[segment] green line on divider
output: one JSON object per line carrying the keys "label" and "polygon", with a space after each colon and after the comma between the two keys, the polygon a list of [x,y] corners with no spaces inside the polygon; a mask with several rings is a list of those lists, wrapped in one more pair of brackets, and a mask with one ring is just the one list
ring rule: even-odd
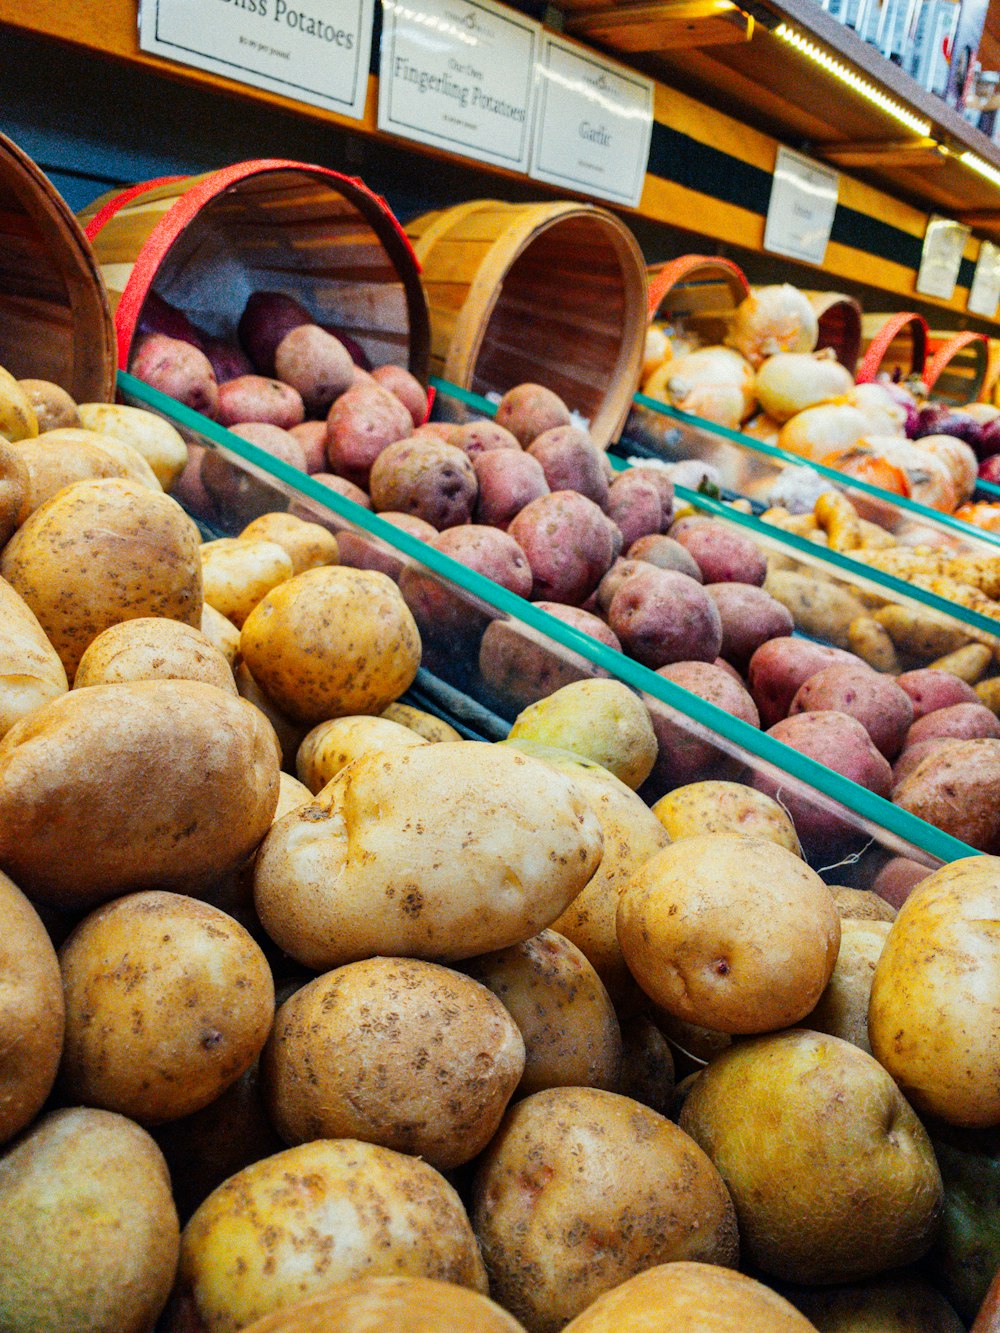
{"label": "green line on divider", "polygon": [[[483,603],[510,616],[639,691],[644,692],[759,759],[811,787],[878,828],[943,862],[979,854],[975,849],[864,788],[668,680],[643,665],[552,616],[527,601],[312,479],[311,477],[124,372],[118,372],[118,387],[128,398],[209,441],[268,480],[278,480],[297,496],[304,496],[370,535],[386,542]],[[492,404],[477,399],[486,415],[493,415]]]}

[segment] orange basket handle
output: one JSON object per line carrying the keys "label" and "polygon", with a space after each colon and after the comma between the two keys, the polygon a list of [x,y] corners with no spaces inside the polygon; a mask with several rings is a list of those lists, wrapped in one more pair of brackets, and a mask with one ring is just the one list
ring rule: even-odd
{"label": "orange basket handle", "polygon": [[925,319],[920,314],[913,312],[900,312],[890,317],[870,343],[856,374],[856,383],[868,383],[875,379],[886,351],[898,335],[908,324],[912,324],[913,374],[922,374],[926,360],[929,329]]}
{"label": "orange basket handle", "polygon": [[699,255],[685,255],[666,263],[650,280],[648,292],[648,313],[650,321],[657,315],[660,305],[670,290],[678,283],[701,268],[713,268],[728,278],[739,291],[740,301],[750,295],[750,284],[740,267],[730,260],[718,257]]}
{"label": "orange basket handle", "polygon": [[982,345],[984,356],[988,354],[988,340],[984,334],[967,330],[946,341],[939,346],[926,367],[923,378],[928,388],[931,389],[955,354],[971,344],[978,343]]}

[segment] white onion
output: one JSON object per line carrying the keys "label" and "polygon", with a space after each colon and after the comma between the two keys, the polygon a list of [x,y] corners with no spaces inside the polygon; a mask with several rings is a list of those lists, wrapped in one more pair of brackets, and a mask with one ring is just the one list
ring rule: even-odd
{"label": "white onion", "polygon": [[971,403],[963,406],[959,410],[981,424],[986,424],[996,419],[1000,414],[1000,408],[986,403]]}
{"label": "white onion", "polygon": [[957,494],[957,505],[970,499],[974,491],[978,475],[978,462],[975,453],[969,444],[954,436],[942,434],[921,437],[917,443],[919,448],[934,455],[947,467]]}
{"label": "white onion", "polygon": [[818,320],[811,304],[803,292],[788,284],[758,288],[740,304],[734,315],[731,330],[726,340],[727,344],[739,350],[755,369],[767,358],[781,352],[810,352],[815,348],[818,337]]}
{"label": "white onion", "polygon": [[908,479],[912,499],[921,504],[950,514],[957,506],[957,493],[949,468],[939,457],[921,447],[924,442],[914,443],[899,440],[896,436],[872,436],[865,437],[861,443],[903,471]]}
{"label": "white onion", "polygon": [[768,444],[776,445],[782,424],[763,412],[757,414],[742,427],[743,433],[755,439]]}
{"label": "white onion", "polygon": [[737,429],[753,409],[755,402],[753,370],[739,354],[721,346],[700,349],[687,355],[673,358],[656,371],[644,387],[647,395],[659,398],[680,409],[732,429]]}
{"label": "white onion", "polygon": [[851,403],[863,411],[871,422],[870,429],[871,433],[881,435],[895,435],[905,438],[908,415],[907,408],[893,397],[883,386],[876,383],[864,383],[853,386],[848,396]]}
{"label": "white onion", "polygon": [[828,454],[852,448],[871,429],[868,417],[859,409],[848,404],[830,403],[809,408],[793,417],[783,426],[778,439],[779,446],[818,463]]}
{"label": "white onion", "polygon": [[756,395],[765,411],[771,418],[782,423],[810,407],[845,396],[854,389],[854,381],[849,371],[826,352],[814,353],[779,353],[766,359],[757,372]]}

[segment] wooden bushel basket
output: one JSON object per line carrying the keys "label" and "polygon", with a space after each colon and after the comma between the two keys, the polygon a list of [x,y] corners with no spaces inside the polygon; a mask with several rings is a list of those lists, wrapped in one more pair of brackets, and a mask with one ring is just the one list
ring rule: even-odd
{"label": "wooden bushel basket", "polygon": [[959,406],[977,401],[980,397],[986,380],[989,364],[989,342],[985,335],[969,330],[956,335],[931,333],[932,355],[925,370],[924,379],[933,398],[943,400],[953,405]]}
{"label": "wooden bushel basket", "polygon": [[641,370],[646,324],[646,278],[643,258],[633,235],[614,215],[597,207],[569,202],[517,205],[483,199],[419,217],[406,226],[423,273],[431,319],[433,372],[480,395],[499,394],[523,382],[539,383],[560,395],[569,407],[587,419],[593,440],[603,448],[616,438],[626,418]]}
{"label": "wooden bushel basket", "polygon": [[722,343],[729,330],[732,317],[737,307],[750,293],[750,286],[740,267],[727,259],[698,255],[686,255],[649,269],[649,318],[663,320],[694,331],[705,346]]}
{"label": "wooden bushel basket", "polygon": [[888,317],[883,314],[863,316],[862,329],[865,351],[856,375],[857,383],[873,382],[881,371],[901,380],[924,376],[928,344],[928,325],[920,314],[912,312],[901,312]]}
{"label": "wooden bushel basket", "polygon": [[817,316],[819,328],[817,350],[832,348],[840,364],[855,375],[862,342],[862,310],[860,304],[852,297],[836,292],[806,292],[807,296]]}
{"label": "wooden bushel basket", "polygon": [[332,323],[359,343],[374,365],[393,363],[406,367],[425,383],[428,369],[429,322],[416,259],[406,237],[387,204],[360,181],[321,167],[282,160],[243,162],[206,175],[156,180],[98,198],[82,215],[115,309],[119,366],[126,369],[143,303],[151,290],[178,308],[206,333],[235,343],[235,329],[249,296],[257,290],[280,290],[299,299],[319,323]]}
{"label": "wooden bushel basket", "polygon": [[77,402],[110,401],[114,392],[114,333],[108,300],[97,264],[86,238],[68,206],[34,162],[6,137],[0,134],[0,364],[17,378],[45,379],[61,385]]}

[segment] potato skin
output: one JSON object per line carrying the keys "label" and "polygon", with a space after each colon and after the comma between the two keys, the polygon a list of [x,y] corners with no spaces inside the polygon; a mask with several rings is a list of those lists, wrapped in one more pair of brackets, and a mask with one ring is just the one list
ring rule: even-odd
{"label": "potato skin", "polygon": [[253,896],[268,935],[300,962],[318,971],[379,953],[447,961],[502,948],[529,938],[551,922],[583,888],[600,863],[602,840],[598,822],[570,780],[508,748],[472,742],[444,743],[361,757],[320,793],[316,804],[293,813],[274,826],[257,855]]}
{"label": "potato skin", "polygon": [[438,743],[444,741],[457,741],[462,739],[461,733],[449,724],[431,714],[405,703],[395,702],[388,705],[379,716],[408,728],[431,743]]}
{"label": "potato skin", "polygon": [[913,705],[915,722],[929,713],[961,703],[975,703],[980,701],[974,689],[966,682],[948,672],[933,668],[923,668],[904,673],[897,678],[897,685],[907,693]]}
{"label": "potato skin", "polygon": [[174,893],[150,892],[126,896],[94,911],[77,927],[59,952],[68,1021],[59,1083],[68,1099],[117,1111],[147,1126],[189,1115],[209,1104],[250,1067],[264,1046],[274,1014],[274,988],[267,959],[245,929],[225,913],[203,902]]}
{"label": "potato skin", "polygon": [[892,799],[894,803],[979,850],[992,853],[1000,852],[1000,741],[992,739],[944,740],[933,748],[893,790]]}
{"label": "potato skin", "polygon": [[275,372],[277,379],[298,392],[309,415],[325,415],[336,397],[350,388],[354,380],[354,364],[347,349],[339,339],[315,324],[301,324],[287,333],[275,349]]}
{"label": "potato skin", "polygon": [[[523,708],[545,698],[568,684],[593,677],[607,677],[607,673],[580,655],[564,648],[527,625],[513,619],[495,619],[486,626],[479,648],[479,667],[485,683],[516,708]],[[620,651],[620,645],[616,637],[599,618],[578,608],[555,603],[539,602],[538,607]]]}
{"label": "potato skin", "polygon": [[0,547],[5,545],[21,522],[25,519],[30,511],[28,500],[30,481],[28,470],[16,446],[12,445],[0,435]]}
{"label": "potato skin", "polygon": [[768,640],[791,635],[795,625],[788,609],[762,589],[746,582],[723,582],[706,585],[706,590],[718,609],[722,623],[722,641],[720,655],[741,673],[746,673],[751,659],[758,648]]}
{"label": "potato skin", "polygon": [[497,424],[510,431],[525,449],[540,435],[551,428],[571,425],[571,417],[568,408],[554,392],[538,384],[524,383],[509,390],[504,394],[498,406],[495,419]]}
{"label": "potato skin", "polygon": [[306,521],[290,513],[276,513],[263,514],[250,522],[240,534],[240,539],[261,539],[282,546],[291,559],[294,574],[299,574],[308,569],[325,565],[336,565],[339,561],[338,548],[335,536],[319,524]]}
{"label": "potato skin", "polygon": [[455,1284],[414,1277],[365,1277],[339,1284],[304,1301],[277,1311],[247,1328],[246,1333],[443,1333],[526,1333],[521,1324],[486,1297]]}
{"label": "potato skin", "polygon": [[[21,443],[18,447],[22,462],[27,470],[28,482],[25,504],[28,513],[32,513],[64,487],[81,481],[127,477],[127,469],[109,453],[100,447],[99,438],[60,441],[43,435]],[[70,434],[83,436],[91,433],[71,430]]]}
{"label": "potato skin", "polygon": [[425,422],[429,412],[428,393],[418,379],[403,367],[388,363],[371,370],[371,374],[374,381],[401,401],[410,413],[415,428]]}
{"label": "potato skin", "polygon": [[317,1139],[354,1138],[418,1156],[443,1171],[476,1157],[492,1138],[525,1067],[525,1044],[512,1016],[487,987],[451,969],[418,960],[379,957],[353,963],[325,974],[298,991],[280,1007],[261,1064],[264,1093],[271,1119],[289,1145]]}
{"label": "potato skin", "polygon": [[405,405],[393,395],[376,384],[361,383],[352,387],[332,404],[327,419],[327,458],[331,471],[367,490],[372,466],[382,451],[390,445],[409,436],[413,428],[412,418]]}
{"label": "potato skin", "polygon": [[688,784],[662,797],[652,808],[652,812],[661,823],[672,841],[701,834],[726,832],[769,840],[801,857],[801,847],[792,821],[779,803],[762,793],[740,783],[716,780],[709,780]]}
{"label": "potato skin", "polygon": [[920,742],[943,737],[959,740],[988,739],[1000,739],[1000,721],[992,711],[977,701],[976,703],[964,702],[937,709],[921,717],[910,726],[905,741],[907,748]]}
{"label": "potato skin", "polygon": [[[908,733],[912,731],[913,707],[908,695],[890,678],[880,674],[863,664],[836,663],[821,670],[806,680],[796,693],[790,705],[790,717],[803,712],[832,711],[851,715],[864,727],[876,748],[891,762],[899,753],[904,743],[910,744]],[[995,733],[1000,736],[1000,723]]]}
{"label": "potato skin", "polygon": [[722,644],[722,623],[716,604],[699,584],[685,575],[648,565],[623,580],[614,594],[608,612],[609,624],[620,640],[625,651],[653,669],[684,661],[713,662],[719,655]]}
{"label": "potato skin", "polygon": [[475,522],[507,530],[512,520],[532,502],[549,493],[549,487],[540,463],[530,455],[506,446],[470,455],[477,478],[478,492],[473,518]]}
{"label": "potato skin", "polygon": [[266,423],[286,430],[304,421],[305,413],[302,398],[292,385],[257,375],[245,375],[228,381],[219,387],[217,419],[223,426],[232,426],[244,423]]}
{"label": "potato skin", "polygon": [[176,679],[199,680],[234,695],[237,691],[231,668],[223,655],[200,630],[180,622],[163,618],[148,617],[121,622],[108,628],[92,642],[81,659],[74,681],[74,688],[153,679]]}
{"label": "potato skin", "polygon": [[572,426],[557,426],[538,435],[528,448],[528,453],[541,464],[550,491],[575,490],[603,508],[608,500],[609,488],[604,455],[594,444],[587,432]]}
{"label": "potato skin", "polygon": [[689,1259],[735,1264],[739,1245],[734,1211],[726,1190],[704,1153],[669,1121],[631,1099],[597,1089],[559,1088],[534,1094],[512,1108],[482,1160],[473,1189],[473,1221],[497,1299],[535,1333],[554,1333],[603,1293],[655,1263]]}
{"label": "potato skin", "polygon": [[762,727],[769,728],[786,717],[796,692],[807,679],[824,668],[837,662],[854,663],[857,659],[848,651],[790,637],[772,638],[755,651],[749,663],[748,676],[750,691],[759,710]]}
{"label": "potato skin", "polygon": [[561,491],[543,495],[529,503],[513,517],[507,529],[527,556],[533,575],[532,599],[580,605],[594,591],[618,553],[621,539],[617,529],[594,503],[573,491]]}
{"label": "potato skin", "polygon": [[36,417],[39,433],[64,427],[76,427],[84,425],[77,405],[67,391],[55,383],[38,379],[18,380],[20,387],[27,397]]}
{"label": "potato skin", "polygon": [[648,469],[631,469],[618,475],[610,486],[604,506],[610,518],[621,530],[625,548],[630,549],[636,542],[664,533],[671,519],[672,503],[664,507],[659,489]]}
{"label": "potato skin", "polygon": [[65,671],[59,658],[30,608],[8,583],[0,578],[0,739],[18,722],[45,704],[66,693],[68,685]]}
{"label": "potato skin", "polygon": [[[482,453],[500,450],[521,451],[521,446],[512,433],[491,420],[481,419],[472,421],[453,427],[450,435],[442,437],[452,444],[462,449],[473,462]],[[430,423],[430,430],[432,431],[441,423]]]}
{"label": "potato skin", "polygon": [[916,886],[901,908],[876,967],[869,1012],[869,1032],[874,1055],[892,1075],[917,1111],[969,1129],[1000,1125],[1000,1049],[996,1037],[996,1013],[1000,1003],[1000,949],[993,924],[1000,916],[1000,862],[992,856],[965,858],[940,868]]}
{"label": "potato skin", "polygon": [[[485,1270],[468,1219],[457,1194],[442,1176],[426,1163],[382,1147],[352,1140],[317,1140],[265,1158],[228,1179],[205,1200],[184,1229],[175,1297],[166,1320],[166,1333],[237,1333],[255,1320],[341,1281],[361,1276],[421,1276],[455,1283],[485,1294],[488,1288]],[[336,1247],[328,1245],[331,1217],[336,1217]]]}
{"label": "potato skin", "polygon": [[240,629],[254,608],[271,590],[294,576],[294,564],[284,547],[275,542],[259,538],[223,538],[205,543],[201,548],[204,601]]}
{"label": "potato skin", "polygon": [[[693,727],[689,720],[668,705],[652,696],[644,695],[658,743],[658,754],[652,777],[658,789],[671,788],[738,768],[739,763]],[[755,704],[743,685],[722,668],[705,661],[681,661],[659,668],[657,674],[752,726],[759,729],[759,715]]]}
{"label": "potato skin", "polygon": [[428,742],[407,727],[382,716],[357,715],[327,720],[311,729],[299,745],[296,756],[296,772],[301,782],[314,794],[318,793],[349,764],[366,753],[411,748]]}
{"label": "potato skin", "polygon": [[470,522],[478,491],[478,485],[472,464],[461,449],[428,436],[418,437],[410,436],[389,445],[378,455],[371,467],[369,486],[372,503],[376,511],[386,510],[412,514],[426,521],[439,531]]}
{"label": "potato skin", "polygon": [[[415,564],[403,567],[399,581],[400,591],[411,609],[422,635],[452,645],[463,639],[479,639],[488,623],[497,613],[487,609],[479,600],[437,577],[430,570]],[[485,525],[465,524],[435,534],[429,545],[522,597],[529,597],[532,587],[532,572],[524,553],[509,534]]]}
{"label": "potato skin", "polygon": [[8,877],[0,872],[0,1145],[29,1124],[41,1109],[54,1084],[63,1044],[65,1010],[58,960],[45,927],[27,899]]}
{"label": "potato skin", "polygon": [[153,615],[165,616],[198,627],[203,603],[199,534],[195,525],[174,500],[130,480],[83,481],[63,490],[35,511],[4,548],[0,561],[0,572],[32,609],[71,678],[85,649],[101,631],[121,620]]}
{"label": "potato skin", "polygon": [[239,652],[239,630],[230,620],[205,602],[203,606],[200,626],[201,631],[222,654],[231,668],[235,668]]}
{"label": "potato skin", "polygon": [[671,534],[693,557],[701,570],[705,584],[731,582],[744,583],[759,586],[763,584],[767,575],[767,561],[764,554],[751,539],[736,531],[732,531],[723,523],[707,519]]}
{"label": "potato skin", "polygon": [[256,681],[283,711],[299,722],[315,724],[328,718],[361,713],[376,714],[404,693],[414,679],[420,661],[421,643],[413,617],[392,581],[377,572],[330,566],[306,571],[269,592],[248,616],[241,633],[241,653]]}
{"label": "potato skin", "polygon": [[177,1262],[180,1234],[165,1161],[148,1133],[124,1117],[93,1108],[56,1110],[43,1118],[0,1159],[0,1210],[4,1218],[4,1262],[0,1269],[0,1327],[37,1333],[105,1333],[149,1333],[168,1298]]}
{"label": "potato skin", "polygon": [[188,451],[183,439],[171,424],[154,413],[129,406],[103,403],[80,404],[79,413],[80,421],[60,423],[66,425],[80,424],[85,428],[119,440],[135,449],[147,462],[164,491],[170,491],[182,473],[188,461]]}
{"label": "potato skin", "polygon": [[204,353],[189,343],[161,334],[155,333],[142,338],[130,363],[130,372],[144,382],[212,419],[216,417],[219,405],[219,387],[210,363]]}
{"label": "potato skin", "polygon": [[126,892],[152,887],[189,885],[219,877],[240,865],[267,832],[277,800],[279,755],[272,727],[254,707],[202,682],[157,680],[98,686],[64,695],[16,725],[0,743],[0,863],[33,899],[67,910],[86,908]]}

